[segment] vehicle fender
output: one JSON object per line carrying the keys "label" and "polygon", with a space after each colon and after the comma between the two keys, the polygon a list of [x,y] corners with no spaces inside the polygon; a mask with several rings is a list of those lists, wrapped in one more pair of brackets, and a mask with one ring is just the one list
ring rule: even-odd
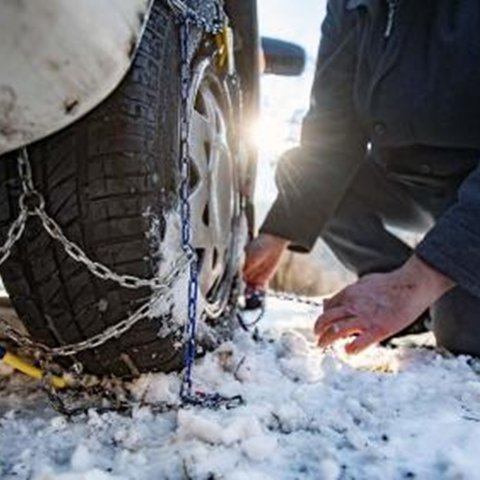
{"label": "vehicle fender", "polygon": [[239,73],[242,87],[244,112],[243,141],[247,151],[248,162],[243,180],[242,191],[245,197],[248,226],[250,236],[254,237],[256,227],[254,207],[254,195],[258,156],[257,148],[250,133],[252,127],[258,119],[260,103],[260,43],[257,6],[257,0],[226,0],[225,5],[226,11],[231,19],[235,34],[236,65]]}
{"label": "vehicle fender", "polygon": [[0,154],[10,151],[46,136],[72,123],[99,104],[114,90],[128,70],[132,62],[152,5],[152,0],[29,0],[0,0]]}

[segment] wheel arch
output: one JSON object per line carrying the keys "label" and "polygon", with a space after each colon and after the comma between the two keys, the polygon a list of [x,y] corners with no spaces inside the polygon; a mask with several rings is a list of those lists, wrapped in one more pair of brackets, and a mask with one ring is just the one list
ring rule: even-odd
{"label": "wheel arch", "polygon": [[260,104],[260,84],[259,80],[260,74],[260,42],[257,4],[257,0],[225,0],[225,8],[228,15],[231,20],[235,35],[236,64],[242,86],[244,113],[244,134],[247,138],[248,158],[247,171],[243,193],[246,199],[246,209],[250,235],[254,235],[255,225],[255,219],[253,201],[258,156],[257,149],[250,137],[248,132],[251,124],[256,121],[259,114]]}
{"label": "wheel arch", "polygon": [[85,0],[79,3],[68,0],[43,0],[39,2],[14,2],[0,0],[0,114],[0,155],[45,137],[73,123],[95,108],[115,90],[131,67],[149,15],[153,4],[153,0]]}

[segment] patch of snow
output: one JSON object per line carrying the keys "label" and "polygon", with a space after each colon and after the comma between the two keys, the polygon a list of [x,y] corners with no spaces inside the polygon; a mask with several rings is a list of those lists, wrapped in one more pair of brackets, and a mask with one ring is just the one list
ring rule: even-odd
{"label": "patch of snow", "polygon": [[[175,327],[184,326],[186,307],[186,296],[189,274],[187,269],[178,278],[174,283],[173,287],[169,293],[163,296],[155,303],[151,313],[152,318],[157,318],[165,315],[171,313],[172,325],[163,325],[159,332],[159,336],[164,337],[168,336]],[[181,237],[181,224],[178,212],[170,212],[166,214],[165,223],[165,231],[164,240],[158,244],[159,251],[157,255],[159,260],[158,265],[158,275],[161,276],[170,273],[174,267],[175,263],[183,253]],[[159,234],[159,230],[158,221],[151,220],[151,231],[148,236],[152,238],[157,238]],[[152,219],[154,216],[146,212],[145,215]]]}
{"label": "patch of snow", "polygon": [[[5,373],[1,381],[2,400],[0,404],[0,479],[5,480],[60,480],[229,479],[401,479],[405,478],[438,479],[478,479],[480,470],[480,459],[477,452],[480,441],[480,379],[470,358],[444,356],[427,346],[415,347],[413,338],[394,349],[375,347],[359,357],[347,357],[340,345],[327,352],[316,349],[310,329],[318,312],[310,307],[271,300],[259,339],[255,340],[247,333],[239,330],[233,339],[199,361],[194,369],[195,388],[231,396],[241,394],[247,403],[238,409],[214,411],[190,408],[155,415],[148,407],[138,407],[131,416],[93,411],[68,421],[51,410],[41,392],[32,389],[34,382],[19,375]],[[152,374],[141,377],[130,386],[136,397],[148,401],[176,401],[180,384],[178,374]]]}
{"label": "patch of snow", "polygon": [[114,476],[96,469],[94,469],[80,473],[67,473],[55,474],[51,469],[47,469],[38,474],[33,477],[33,480],[123,480],[125,477]]}
{"label": "patch of snow", "polygon": [[[190,278],[190,269],[188,265],[174,282],[170,291],[161,295],[151,308],[150,317],[154,319],[162,318],[162,323],[159,327],[158,336],[164,339],[173,333],[176,339],[175,347],[182,348],[184,344],[183,338],[185,333],[185,326],[187,318],[188,306],[187,302],[188,296],[188,286]],[[166,212],[164,240],[158,246],[158,275],[163,276],[171,272],[180,256],[184,254],[181,237],[181,219],[178,211]],[[205,298],[199,290],[197,306],[197,338],[202,339],[202,344],[215,344],[216,340],[210,328],[203,320],[201,315],[205,308]],[[151,232],[147,235],[152,238],[158,234],[158,225],[152,220]],[[153,217],[147,211],[146,216]]]}

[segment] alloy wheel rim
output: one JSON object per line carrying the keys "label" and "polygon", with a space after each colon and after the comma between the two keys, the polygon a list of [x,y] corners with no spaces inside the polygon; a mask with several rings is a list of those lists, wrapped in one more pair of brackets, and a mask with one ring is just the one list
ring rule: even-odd
{"label": "alloy wheel rim", "polygon": [[222,314],[229,299],[235,265],[235,222],[238,217],[239,203],[235,158],[230,139],[229,124],[228,95],[218,78],[211,73],[208,62],[203,62],[196,71],[193,84],[190,106],[191,115],[189,140],[191,160],[190,183],[190,192],[192,243],[199,257],[199,286],[206,313],[211,318],[216,318]]}

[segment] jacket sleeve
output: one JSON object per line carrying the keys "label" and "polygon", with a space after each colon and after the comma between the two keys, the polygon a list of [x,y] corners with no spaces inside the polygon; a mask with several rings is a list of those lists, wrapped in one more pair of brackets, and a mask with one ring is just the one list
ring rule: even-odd
{"label": "jacket sleeve", "polygon": [[354,113],[353,92],[357,48],[355,20],[357,12],[347,11],[344,0],[328,0],[327,14],[322,26],[322,33],[312,91],[310,108],[303,122],[300,146],[285,153],[279,162],[276,174],[278,196],[260,230],[263,233],[269,233],[291,241],[291,249],[299,251],[310,251],[323,228],[340,202],[366,153],[367,140]]}
{"label": "jacket sleeve", "polygon": [[416,248],[416,254],[427,263],[453,280],[461,287],[480,298],[480,165],[465,179],[460,188],[457,202],[440,217],[435,225]]}

